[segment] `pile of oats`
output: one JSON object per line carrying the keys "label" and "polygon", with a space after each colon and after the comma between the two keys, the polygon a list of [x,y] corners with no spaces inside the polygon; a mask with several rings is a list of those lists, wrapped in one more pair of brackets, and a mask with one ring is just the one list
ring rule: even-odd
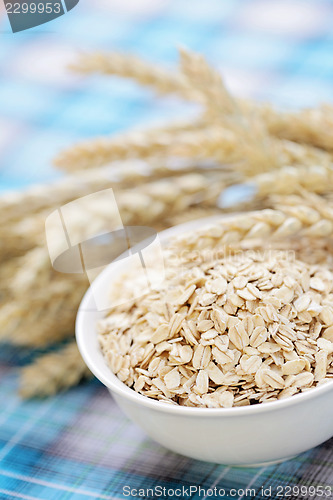
{"label": "pile of oats", "polygon": [[108,316],[99,322],[98,331],[100,345],[109,366],[122,382],[145,396],[169,403],[186,406],[215,408],[244,406],[278,400],[310,389],[326,382],[333,383],[333,274],[325,267],[290,259],[290,253],[284,251],[256,252],[245,251],[237,255],[227,256],[198,267],[192,264],[180,272],[169,271],[164,286],[113,310]]}

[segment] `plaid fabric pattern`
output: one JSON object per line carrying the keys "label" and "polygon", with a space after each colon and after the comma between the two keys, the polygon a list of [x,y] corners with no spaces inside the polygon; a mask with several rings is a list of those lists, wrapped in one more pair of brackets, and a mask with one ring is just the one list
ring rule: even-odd
{"label": "plaid fabric pattern", "polygon": [[[238,95],[273,101],[280,106],[309,106],[333,99],[333,3],[328,0],[228,0],[190,0],[139,0],[95,0],[89,3],[82,0],[71,12],[47,25],[13,35],[5,14],[0,19],[0,187],[5,190],[55,178],[61,174],[52,169],[51,159],[58,150],[79,139],[116,132],[131,127],[157,123],[192,112],[192,107],[173,97],[158,99],[133,83],[115,79],[92,77],[87,80],[68,73],[64,68],[78,50],[97,49],[113,49],[136,52],[151,60],[171,65],[176,61],[176,45],[184,45],[203,53],[220,68],[229,87]],[[286,463],[257,469],[228,467],[196,461],[171,453],[149,439],[121,413],[103,387],[96,380],[48,400],[23,402],[17,396],[17,367],[30,359],[31,354],[3,346],[0,352],[0,499],[60,500],[135,498],[132,494],[124,496],[124,486],[134,489],[159,487],[185,489],[181,496],[187,498],[186,487],[224,488],[227,498],[246,498],[241,489],[255,488],[255,498],[283,498],[278,486],[333,486],[333,440]],[[325,494],[291,494],[290,498],[330,498]],[[197,492],[191,498],[205,498]],[[171,498],[167,491],[161,498]]]}

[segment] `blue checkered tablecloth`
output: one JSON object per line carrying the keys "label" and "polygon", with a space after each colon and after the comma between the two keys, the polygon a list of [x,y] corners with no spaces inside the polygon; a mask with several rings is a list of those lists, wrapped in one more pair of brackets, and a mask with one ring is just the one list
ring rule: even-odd
{"label": "blue checkered tablecloth", "polygon": [[[177,46],[183,45],[203,53],[220,68],[230,89],[236,94],[274,102],[283,107],[311,106],[323,101],[333,101],[333,2],[329,0],[150,0],[81,0],[75,9],[49,24],[13,35],[3,11],[0,20],[0,190],[20,187],[61,176],[51,167],[51,159],[58,150],[78,139],[111,133],[144,124],[160,123],[191,111],[189,107],[174,97],[159,99],[132,83],[117,79],[94,77],[85,79],[68,73],[65,68],[79,50],[112,49],[135,52],[151,60],[171,65],[177,60]],[[135,498],[134,493],[126,496],[128,489],[166,487],[166,494],[160,498],[172,498],[171,488],[185,487],[180,497],[187,498],[188,487],[224,488],[227,498],[246,498],[246,488],[255,488],[255,498],[280,498],[278,486],[333,486],[333,440],[286,463],[258,469],[228,467],[196,461],[171,453],[153,442],[121,413],[103,387],[95,380],[48,400],[22,402],[16,394],[18,367],[32,359],[31,353],[2,345],[0,352],[0,499],[60,500]],[[290,498],[330,498],[317,492],[316,496],[307,494]],[[192,498],[204,498],[203,494],[192,491]]]}

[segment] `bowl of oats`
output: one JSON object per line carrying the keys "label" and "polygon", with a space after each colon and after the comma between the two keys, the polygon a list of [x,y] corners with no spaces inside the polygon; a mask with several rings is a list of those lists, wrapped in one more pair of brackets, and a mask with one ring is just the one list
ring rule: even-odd
{"label": "bowl of oats", "polygon": [[[138,267],[139,259],[131,267],[125,257],[107,267],[96,279],[84,297],[77,316],[76,333],[79,349],[90,370],[106,387],[127,416],[145,430],[150,437],[173,451],[196,459],[237,466],[253,466],[283,461],[322,443],[333,436],[333,268],[324,239],[313,239],[305,226],[287,224],[283,212],[271,210],[262,211],[197,221],[170,229],[159,234],[163,250],[163,280],[146,279],[162,274],[160,258],[151,258],[143,274]],[[96,291],[111,298],[111,308],[98,312],[95,303]]]}

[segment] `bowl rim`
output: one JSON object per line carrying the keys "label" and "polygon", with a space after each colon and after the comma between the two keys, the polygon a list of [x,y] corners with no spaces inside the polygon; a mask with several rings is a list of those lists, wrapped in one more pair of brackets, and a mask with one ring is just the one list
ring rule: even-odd
{"label": "bowl rim", "polygon": [[[105,376],[103,372],[94,360],[93,352],[88,347],[86,342],[87,334],[86,319],[88,314],[92,313],[87,306],[92,302],[92,290],[90,286],[83,297],[79,306],[75,324],[75,332],[78,348],[84,361],[92,373],[112,392],[132,402],[161,412],[182,415],[190,417],[201,416],[209,417],[226,416],[224,417],[253,415],[283,409],[321,396],[331,391],[333,396],[333,379],[319,386],[283,399],[275,401],[240,407],[224,408],[209,408],[187,407],[156,400],[143,395],[128,386],[123,382],[107,367],[109,371],[108,376]],[[191,221],[188,223],[183,223],[158,233],[162,237],[162,241],[167,241],[170,236],[179,234],[185,230],[189,230],[195,227],[193,222],[197,223],[199,221]],[[103,284],[106,276],[110,275],[110,264],[96,277],[93,283],[95,287]],[[204,218],[200,219],[200,225],[209,224],[217,220],[224,219],[224,215]],[[120,256],[117,266],[121,269],[123,260]],[[96,343],[97,349],[100,355],[98,343]],[[110,287],[112,283],[112,279],[110,276]],[[101,314],[96,311],[93,314]]]}

